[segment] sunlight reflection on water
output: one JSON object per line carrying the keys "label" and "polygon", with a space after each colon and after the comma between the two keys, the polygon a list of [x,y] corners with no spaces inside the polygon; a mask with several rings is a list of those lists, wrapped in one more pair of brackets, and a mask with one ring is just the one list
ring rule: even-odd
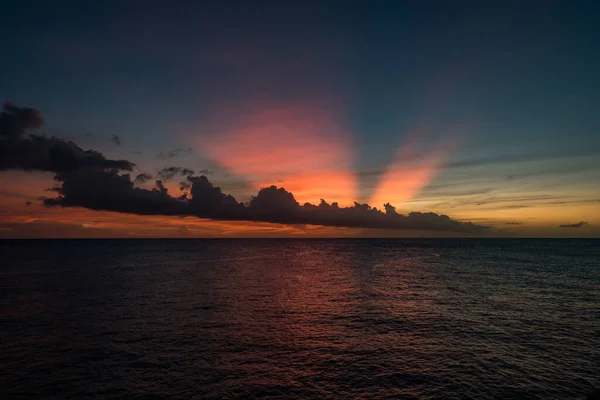
{"label": "sunlight reflection on water", "polygon": [[223,398],[443,398],[577,398],[589,393],[600,375],[600,337],[596,322],[600,319],[600,252],[595,241],[427,240],[296,240],[150,241],[70,241],[2,242],[1,298],[3,389],[10,396],[48,397],[93,396],[116,398],[155,396],[174,398],[204,397]]}

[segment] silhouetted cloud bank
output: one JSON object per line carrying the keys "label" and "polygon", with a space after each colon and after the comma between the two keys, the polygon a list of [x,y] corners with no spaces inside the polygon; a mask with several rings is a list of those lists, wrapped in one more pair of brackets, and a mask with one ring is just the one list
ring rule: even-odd
{"label": "silhouetted cloud bank", "polygon": [[43,122],[42,114],[35,108],[21,108],[6,102],[0,115],[0,170],[16,169],[28,171],[39,171],[62,172],[90,168],[112,168],[122,170],[132,170],[134,166],[132,162],[125,160],[108,160],[101,153],[91,150],[85,151],[72,142],[61,139],[32,134],[28,136],[23,136],[25,129],[39,128]]}
{"label": "silhouetted cloud bank", "polygon": [[[415,212],[405,215],[397,213],[393,205],[385,204],[383,210],[357,203],[350,207],[341,207],[336,203],[329,204],[323,199],[319,205],[307,203],[300,205],[291,193],[282,188],[272,186],[261,189],[248,204],[241,203],[212,184],[205,175],[195,176],[191,170],[179,167],[168,167],[158,172],[156,187],[149,189],[137,187],[134,183],[143,183],[153,178],[147,173],[138,174],[133,180],[130,174],[122,171],[131,171],[135,164],[126,160],[109,160],[100,153],[92,150],[84,151],[72,142],[35,135],[25,138],[20,136],[27,127],[41,127],[41,113],[32,109],[23,109],[11,105],[2,112],[3,119],[6,112],[11,127],[5,131],[4,125],[0,142],[0,169],[15,169],[49,171],[56,172],[55,179],[60,184],[53,190],[58,193],[57,197],[44,199],[45,206],[82,207],[90,209],[145,215],[167,215],[190,216],[220,220],[239,220],[288,224],[304,224],[345,227],[434,230],[473,233],[485,231],[487,227],[467,222],[460,222],[440,214]],[[180,190],[190,190],[174,198],[163,183],[175,176],[184,176],[184,181],[180,183]]]}
{"label": "silhouetted cloud bank", "polygon": [[561,228],[580,228],[587,224],[587,222],[581,221],[578,223],[562,225],[558,226]]}
{"label": "silhouetted cloud bank", "polygon": [[247,205],[237,201],[233,196],[223,193],[220,188],[213,185],[206,176],[190,176],[186,178],[191,197],[186,196],[174,197],[170,195],[160,179],[156,181],[156,188],[146,189],[135,187],[129,174],[121,174],[115,169],[86,168],[81,170],[62,172],[56,175],[56,179],[63,184],[57,189],[59,197],[43,200],[47,206],[84,207],[89,209],[148,215],[184,215],[221,220],[237,220],[256,221],[289,224],[305,224],[344,227],[353,227],[391,229],[421,229],[464,232],[483,232],[487,227],[454,220],[445,215],[413,212],[406,215],[396,213],[393,206],[386,204],[384,212],[365,204],[356,203],[350,207],[339,207],[337,203],[329,204],[323,200],[318,206],[308,203],[300,205],[291,193],[282,188],[271,186],[260,190]]}

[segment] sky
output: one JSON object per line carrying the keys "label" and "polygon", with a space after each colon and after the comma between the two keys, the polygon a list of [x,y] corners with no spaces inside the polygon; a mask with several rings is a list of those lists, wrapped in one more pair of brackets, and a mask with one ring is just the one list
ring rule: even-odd
{"label": "sky", "polygon": [[[0,128],[0,237],[600,237],[600,25],[600,1],[514,1],[482,2],[324,1],[248,1],[164,2],[142,1],[71,2],[23,1],[4,4],[0,16],[0,102],[10,102],[3,120],[24,123],[23,132]],[[81,160],[74,164],[52,159],[58,153]],[[286,191],[260,189],[273,185]]]}

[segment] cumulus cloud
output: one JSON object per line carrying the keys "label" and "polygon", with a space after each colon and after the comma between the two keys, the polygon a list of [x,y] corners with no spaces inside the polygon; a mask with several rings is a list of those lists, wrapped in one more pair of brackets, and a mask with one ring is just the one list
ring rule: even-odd
{"label": "cumulus cloud", "polygon": [[190,189],[190,196],[171,197],[161,180],[156,180],[156,188],[148,190],[135,187],[128,174],[120,174],[115,169],[105,170],[95,168],[57,174],[56,179],[63,184],[58,190],[59,197],[46,199],[44,203],[49,206],[82,207],[91,209],[148,215],[181,215],[226,220],[241,220],[280,223],[285,224],[303,224],[345,227],[353,227],[395,229],[428,229],[471,233],[485,231],[486,227],[454,220],[445,215],[413,212],[406,215],[398,214],[390,204],[386,205],[384,212],[365,204],[356,203],[350,207],[339,207],[337,203],[328,204],[324,199],[318,206],[308,203],[301,205],[297,202],[292,194],[284,189],[273,186],[261,189],[248,205],[238,202],[233,196],[223,193],[220,188],[213,185],[206,176],[191,176],[186,179]]}
{"label": "cumulus cloud", "polygon": [[[222,220],[239,220],[288,224],[301,224],[346,227],[397,229],[426,229],[472,233],[485,231],[487,227],[467,222],[459,222],[445,215],[415,212],[404,215],[397,213],[393,205],[385,204],[383,211],[366,204],[355,203],[352,207],[341,207],[336,203],[329,204],[323,199],[318,206],[308,203],[300,205],[290,191],[274,186],[265,187],[246,205],[212,184],[205,175],[194,176],[192,170],[174,166],[165,168],[158,172],[155,188],[147,189],[136,187],[135,183],[145,182],[153,178],[150,174],[142,173],[133,178],[126,171],[131,171],[135,164],[128,161],[107,159],[100,153],[92,150],[84,151],[72,142],[32,135],[27,138],[22,138],[23,129],[18,126],[40,127],[41,114],[18,109],[9,115],[19,115],[20,121],[16,128],[6,128],[0,141],[0,169],[16,169],[50,171],[54,172],[57,185],[53,190],[58,196],[44,199],[45,206],[78,207],[99,210],[145,215],[165,215],[192,216]],[[170,195],[164,183],[176,176],[184,176],[185,180],[180,183],[180,189],[187,192],[175,197]]]}
{"label": "cumulus cloud", "polygon": [[95,210],[103,210],[145,215],[149,214],[172,215],[186,214],[185,205],[168,195],[162,183],[157,183],[157,187],[150,190],[135,187],[129,174],[120,174],[118,169],[84,168],[77,170],[67,171],[58,173],[55,178],[61,185],[57,189],[59,196],[55,198],[48,198],[44,200],[44,204],[50,206],[60,205],[66,207],[83,207]]}
{"label": "cumulus cloud", "polygon": [[558,226],[561,228],[580,228],[587,224],[587,222],[581,221],[579,223],[560,225]]}

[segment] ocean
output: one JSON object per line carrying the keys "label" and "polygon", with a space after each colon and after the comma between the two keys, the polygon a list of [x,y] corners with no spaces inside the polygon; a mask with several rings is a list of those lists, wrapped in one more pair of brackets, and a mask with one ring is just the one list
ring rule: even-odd
{"label": "ocean", "polygon": [[600,384],[600,240],[425,239],[399,240],[239,240],[0,240],[0,357],[2,398],[188,399],[192,398],[239,399],[265,398],[298,399],[582,399]]}

